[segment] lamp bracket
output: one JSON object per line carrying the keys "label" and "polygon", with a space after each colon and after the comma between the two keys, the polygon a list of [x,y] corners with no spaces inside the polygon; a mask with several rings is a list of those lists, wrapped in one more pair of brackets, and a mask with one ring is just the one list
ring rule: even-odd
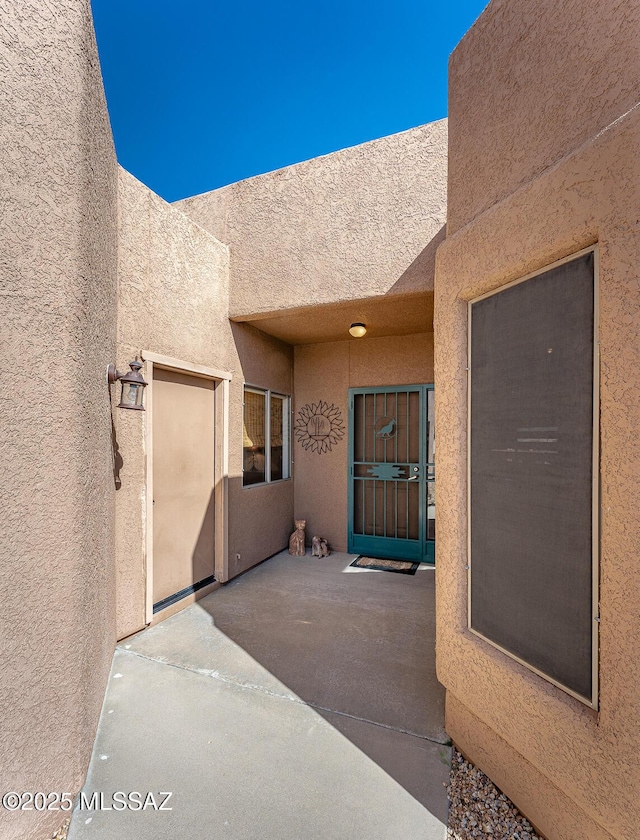
{"label": "lamp bracket", "polygon": [[107,367],[106,376],[108,384],[113,384],[121,378],[123,374],[117,370],[115,365],[111,363]]}

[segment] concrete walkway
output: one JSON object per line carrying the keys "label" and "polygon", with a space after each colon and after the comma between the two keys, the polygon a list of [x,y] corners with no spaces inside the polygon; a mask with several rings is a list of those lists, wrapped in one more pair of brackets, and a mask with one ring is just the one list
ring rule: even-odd
{"label": "concrete walkway", "polygon": [[[175,616],[121,644],[116,651],[85,790],[86,806],[94,792],[102,793],[103,810],[86,808],[74,812],[68,840],[201,840],[443,840],[446,835],[446,793],[450,753],[443,727],[444,692],[434,673],[434,572],[423,567],[413,576],[351,569],[349,555],[334,554],[328,558],[294,558],[283,552]],[[150,791],[144,810],[123,809],[127,802],[137,805]],[[160,811],[161,792],[173,793]],[[125,798],[133,790],[143,797]]]}

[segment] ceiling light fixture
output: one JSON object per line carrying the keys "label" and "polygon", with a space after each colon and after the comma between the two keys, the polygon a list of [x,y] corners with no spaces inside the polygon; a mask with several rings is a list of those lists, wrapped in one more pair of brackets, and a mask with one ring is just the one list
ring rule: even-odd
{"label": "ceiling light fixture", "polygon": [[361,338],[366,334],[367,330],[365,323],[356,322],[358,323],[352,323],[349,329],[349,333],[356,338]]}

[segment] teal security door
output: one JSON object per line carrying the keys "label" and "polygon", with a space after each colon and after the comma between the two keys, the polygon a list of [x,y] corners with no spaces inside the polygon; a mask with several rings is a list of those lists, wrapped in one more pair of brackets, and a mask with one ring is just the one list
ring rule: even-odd
{"label": "teal security door", "polygon": [[371,556],[433,563],[435,558],[435,471],[434,394],[432,384],[368,389],[350,389],[349,396],[349,498],[348,546],[350,552]]}

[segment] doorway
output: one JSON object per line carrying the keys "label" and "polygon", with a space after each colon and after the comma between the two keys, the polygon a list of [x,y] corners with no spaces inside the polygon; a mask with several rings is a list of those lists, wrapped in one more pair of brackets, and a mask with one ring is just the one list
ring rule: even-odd
{"label": "doorway", "polygon": [[154,518],[153,537],[153,608],[155,612],[213,582],[215,562],[214,459],[214,381],[178,371],[156,367],[153,372],[154,405],[153,416],[153,452],[154,474],[153,497]]}
{"label": "doorway", "polygon": [[434,393],[433,385],[413,385],[378,388],[349,389],[349,489],[348,552],[377,557],[435,563],[435,460]]}
{"label": "doorway", "polygon": [[212,591],[228,579],[228,430],[230,373],[143,350],[146,377],[149,383],[146,396],[146,591],[145,624],[155,623]]}

